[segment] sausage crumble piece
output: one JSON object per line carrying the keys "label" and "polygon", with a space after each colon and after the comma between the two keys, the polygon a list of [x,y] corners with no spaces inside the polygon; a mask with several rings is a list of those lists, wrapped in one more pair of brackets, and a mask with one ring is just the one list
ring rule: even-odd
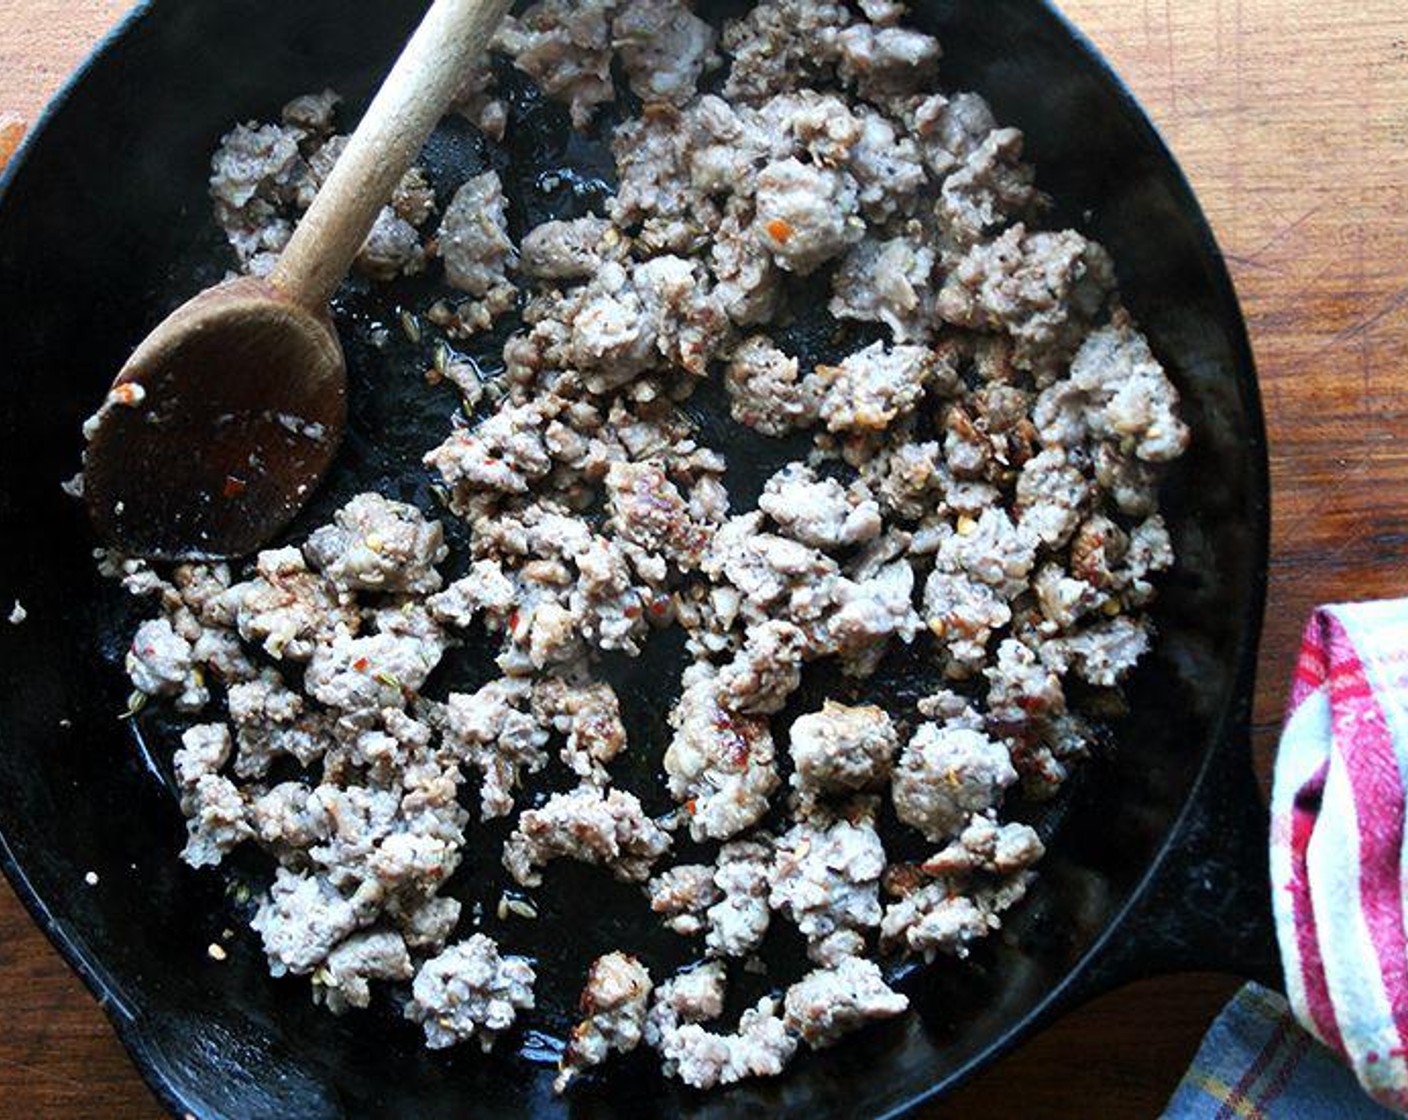
{"label": "sausage crumble piece", "polygon": [[422,1025],[429,1049],[442,1049],[476,1037],[485,1052],[491,1049],[498,1035],[513,1026],[519,1011],[534,1008],[534,970],[524,959],[501,956],[495,942],[483,935],[476,935],[426,962],[417,972],[412,987],[413,1000],[406,1007],[405,1017]]}
{"label": "sausage crumble piece", "polygon": [[553,1088],[560,1094],[579,1073],[603,1062],[611,1052],[625,1053],[635,1049],[642,1040],[653,985],[648,972],[637,960],[623,953],[615,952],[599,958],[591,965],[579,1005],[586,1018],[573,1029]]}

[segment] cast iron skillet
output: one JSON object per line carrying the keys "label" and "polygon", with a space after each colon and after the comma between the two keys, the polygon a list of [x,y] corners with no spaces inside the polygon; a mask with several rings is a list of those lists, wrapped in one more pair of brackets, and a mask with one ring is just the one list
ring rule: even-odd
{"label": "cast iron skillet", "polygon": [[[427,1054],[390,1008],[336,1020],[310,1006],[304,981],[270,981],[252,935],[237,933],[222,965],[204,950],[242,922],[239,887],[178,864],[181,827],[165,781],[166,728],[158,712],[124,726],[121,663],[135,607],[94,576],[85,519],[57,486],[77,466],[79,424],[133,344],[171,307],[222,270],[204,186],[212,143],[235,119],[270,119],[289,96],[332,84],[359,108],[422,8],[413,0],[155,0],[138,8],[61,97],[0,188],[0,470],[0,596],[22,600],[30,621],[0,630],[0,859],[33,916],[98,997],[150,1085],[175,1113],[238,1118],[563,1114],[548,1092],[550,1038],[530,1034],[496,1056]],[[1181,562],[1160,600],[1158,652],[1131,685],[1131,716],[1111,727],[1111,742],[1057,806],[1035,816],[1051,843],[1036,889],[1005,932],[964,964],[944,963],[903,978],[918,1012],[821,1055],[802,1054],[786,1077],[704,1098],[665,1085],[642,1054],[573,1097],[574,1115],[895,1114],[950,1087],[1062,1010],[1140,974],[1219,967],[1274,981],[1263,815],[1248,764],[1249,707],[1266,569],[1268,492],[1263,429],[1251,354],[1228,274],[1190,188],[1134,100],[1088,43],[1050,7],[1030,0],[919,0],[914,18],[945,42],[944,85],[982,91],[1005,121],[1025,128],[1042,183],[1064,206],[1056,221],[1078,225],[1113,250],[1126,297],[1181,387],[1196,441],[1164,495]],[[430,393],[405,366],[424,358],[396,330],[397,299],[417,307],[423,294],[412,286],[388,298],[353,286],[339,308],[357,404],[343,464],[310,519],[366,485],[431,504],[416,456],[442,434],[454,399]],[[462,128],[441,131],[429,157],[440,187],[488,164],[505,170],[519,227],[553,213],[581,212],[600,197],[601,150],[569,139],[559,113],[517,88],[514,141],[493,152]],[[617,946],[619,896],[597,876],[566,871],[540,923],[513,932],[569,990],[588,956]],[[624,675],[634,742],[658,755],[663,681],[648,666]],[[728,424],[709,434],[743,462],[755,489],[768,467]],[[369,345],[377,322],[393,325],[390,351]],[[549,1030],[566,1024],[569,1008],[547,1008]]]}

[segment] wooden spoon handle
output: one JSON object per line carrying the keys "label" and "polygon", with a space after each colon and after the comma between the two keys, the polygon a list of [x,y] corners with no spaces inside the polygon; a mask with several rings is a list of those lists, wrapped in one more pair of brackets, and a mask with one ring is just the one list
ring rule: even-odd
{"label": "wooden spoon handle", "polygon": [[282,255],[271,276],[272,283],[287,299],[320,313],[345,278],[376,219],[466,79],[469,69],[485,50],[495,29],[511,6],[512,0],[436,0],[400,57]]}

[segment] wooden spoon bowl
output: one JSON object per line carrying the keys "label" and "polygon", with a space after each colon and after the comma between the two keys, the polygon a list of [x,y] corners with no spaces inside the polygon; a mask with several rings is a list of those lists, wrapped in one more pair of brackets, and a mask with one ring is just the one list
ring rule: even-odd
{"label": "wooden spoon bowl", "polygon": [[331,465],[346,423],[346,373],[343,352],[330,319],[284,298],[268,281],[242,277],[210,289],[179,309],[145,340],[120,373],[92,431],[85,473],[85,493],[97,532],[119,550],[164,560],[230,556],[252,551],[284,529]]}

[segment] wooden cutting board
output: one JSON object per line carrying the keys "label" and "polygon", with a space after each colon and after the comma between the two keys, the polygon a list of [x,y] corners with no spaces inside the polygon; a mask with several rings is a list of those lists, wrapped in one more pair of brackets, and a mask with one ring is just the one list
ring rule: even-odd
{"label": "wooden cutting board", "polygon": [[[1305,616],[1316,602],[1398,595],[1408,586],[1408,443],[1402,431],[1408,412],[1408,26],[1399,0],[1065,0],[1067,13],[1107,52],[1159,124],[1190,175],[1215,226],[1241,292],[1259,359],[1270,432],[1275,501],[1271,594],[1256,714],[1256,746],[1265,773]],[[1098,1116],[1108,1120],[1145,1120],[1159,1113],[1213,1016],[1237,985],[1230,977],[1193,976],[1143,983],[1077,1011],[926,1115],[934,1120]],[[0,1118],[64,1115],[74,1120],[160,1115],[93,1003],[5,888],[0,896],[0,1004],[8,1013],[0,1044]],[[32,119],[66,74],[127,6],[120,0],[0,0],[0,109]]]}

